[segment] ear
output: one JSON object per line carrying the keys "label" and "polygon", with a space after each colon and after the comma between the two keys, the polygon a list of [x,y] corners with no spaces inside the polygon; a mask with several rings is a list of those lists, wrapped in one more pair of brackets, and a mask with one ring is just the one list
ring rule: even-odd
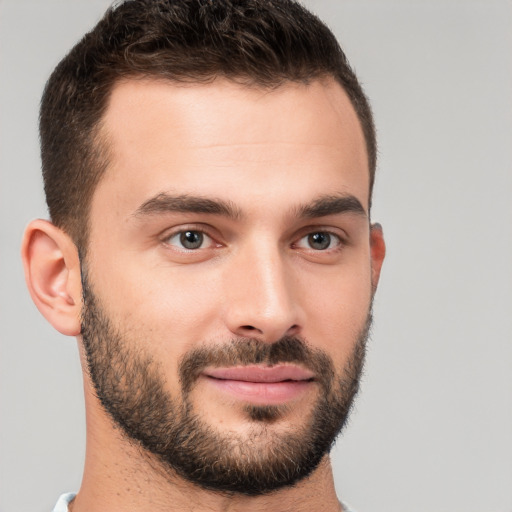
{"label": "ear", "polygon": [[382,226],[377,223],[373,223],[370,228],[370,246],[371,254],[372,276],[372,286],[375,293],[378,283],[383,262],[385,257],[386,249]]}
{"label": "ear", "polygon": [[73,336],[80,334],[81,288],[80,266],[77,248],[69,236],[60,229],[48,221],[39,219],[31,222],[27,227],[24,234],[22,245],[22,257],[27,285],[31,296],[38,309],[54,328],[63,334]]}

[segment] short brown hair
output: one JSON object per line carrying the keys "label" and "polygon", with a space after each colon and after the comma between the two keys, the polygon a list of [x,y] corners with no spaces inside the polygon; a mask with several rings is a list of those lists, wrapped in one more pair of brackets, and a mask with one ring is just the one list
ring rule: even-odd
{"label": "short brown hair", "polygon": [[376,139],[371,110],[365,95],[334,35],[319,19],[293,0],[129,0],[109,9],[93,30],[85,35],[57,66],[47,82],[41,103],[40,126],[42,165],[47,203],[52,221],[70,234],[77,245],[85,249],[89,204],[96,185],[108,165],[108,145],[101,137],[100,125],[113,87],[120,79],[131,77],[160,77],[175,82],[204,83],[221,76],[247,84],[273,88],[287,81],[306,82],[328,76],[334,77],[346,91],[358,115],[366,141],[370,176],[370,198],[373,185],[376,163]]}

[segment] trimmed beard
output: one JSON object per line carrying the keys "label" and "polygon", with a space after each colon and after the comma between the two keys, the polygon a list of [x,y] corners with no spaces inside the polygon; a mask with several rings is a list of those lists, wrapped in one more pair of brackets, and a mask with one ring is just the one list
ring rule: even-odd
{"label": "trimmed beard", "polygon": [[[271,344],[252,338],[232,340],[220,346],[202,346],[185,354],[179,361],[180,395],[171,395],[165,388],[165,379],[160,363],[142,350],[144,343],[135,344],[113,324],[93,293],[83,268],[82,275],[83,305],[81,323],[81,332],[89,374],[99,401],[127,440],[134,445],[143,448],[142,453],[155,456],[160,468],[172,478],[176,475],[202,488],[223,493],[249,495],[262,495],[296,483],[311,474],[331,448],[347,420],[354,398],[358,391],[372,315],[370,306],[366,322],[355,342],[352,354],[340,373],[336,373],[332,358],[323,351],[310,347],[302,338],[285,337]],[[284,432],[273,431],[272,425],[287,414],[287,405],[246,405],[244,411],[253,426],[247,434],[221,430],[209,425],[191,403],[190,394],[203,370],[208,366],[262,365],[271,366],[281,363],[295,363],[313,371],[318,388],[316,401],[305,414],[303,424]]]}

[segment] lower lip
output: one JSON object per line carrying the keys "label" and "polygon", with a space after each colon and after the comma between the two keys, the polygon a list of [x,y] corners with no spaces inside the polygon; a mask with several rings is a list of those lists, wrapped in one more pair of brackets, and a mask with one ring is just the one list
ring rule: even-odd
{"label": "lower lip", "polygon": [[218,379],[210,377],[206,377],[207,381],[216,388],[232,396],[245,401],[260,405],[270,405],[281,404],[293,400],[303,393],[309,390],[314,383],[311,381],[302,381],[264,382],[252,382],[224,379]]}

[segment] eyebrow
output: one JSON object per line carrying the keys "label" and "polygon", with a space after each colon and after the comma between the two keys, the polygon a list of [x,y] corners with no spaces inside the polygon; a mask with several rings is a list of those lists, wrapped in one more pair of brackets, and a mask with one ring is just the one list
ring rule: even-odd
{"label": "eyebrow", "polygon": [[366,217],[367,217],[367,213],[359,200],[355,196],[348,194],[342,194],[340,195],[333,195],[323,196],[310,203],[298,206],[296,213],[297,217],[302,218],[315,218],[346,213],[352,213]]}
{"label": "eyebrow", "polygon": [[241,212],[233,203],[219,199],[211,199],[198,196],[184,195],[172,195],[165,193],[161,193],[156,196],[144,202],[135,212],[134,216],[141,216],[169,212],[175,212],[200,213],[227,216],[228,218],[237,219],[241,217]]}
{"label": "eyebrow", "polygon": [[[199,196],[186,195],[173,195],[166,193],[161,193],[144,202],[135,212],[134,216],[143,216],[167,212],[188,213],[199,213],[224,216],[236,220],[242,217],[242,212],[234,203],[217,198],[207,198]],[[294,216],[298,218],[315,218],[346,213],[353,213],[366,217],[367,213],[361,203],[355,196],[347,194],[322,196],[309,203],[300,205],[293,209]]]}

